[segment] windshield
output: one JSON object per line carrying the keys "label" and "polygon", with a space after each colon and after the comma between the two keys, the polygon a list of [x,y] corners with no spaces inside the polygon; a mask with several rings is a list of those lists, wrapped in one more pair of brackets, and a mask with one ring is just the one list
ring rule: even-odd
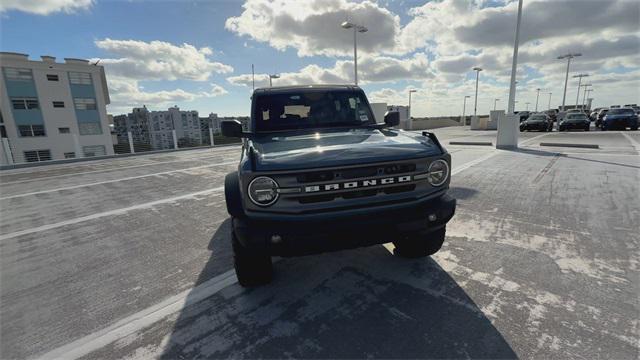
{"label": "windshield", "polygon": [[533,115],[528,119],[533,120],[546,120],[546,116],[544,115]]}
{"label": "windshield", "polygon": [[575,120],[586,119],[586,115],[582,114],[569,114],[567,117],[567,119],[571,120]]}
{"label": "windshield", "polygon": [[617,109],[611,109],[608,113],[608,114],[615,115],[633,115],[634,113],[633,109],[615,108]]}
{"label": "windshield", "polygon": [[354,91],[299,91],[282,94],[256,95],[253,118],[257,132],[262,132],[293,129],[321,128],[347,126],[358,126],[375,124],[375,120],[372,115],[367,101],[362,93]]}

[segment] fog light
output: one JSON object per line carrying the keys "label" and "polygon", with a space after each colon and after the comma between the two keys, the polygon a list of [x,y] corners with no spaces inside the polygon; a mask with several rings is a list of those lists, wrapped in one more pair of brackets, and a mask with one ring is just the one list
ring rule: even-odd
{"label": "fog light", "polygon": [[437,216],[435,214],[431,214],[429,215],[428,216],[428,220],[432,222],[437,220]]}
{"label": "fog light", "polygon": [[282,241],[282,237],[279,235],[272,235],[270,241],[274,244],[280,243]]}

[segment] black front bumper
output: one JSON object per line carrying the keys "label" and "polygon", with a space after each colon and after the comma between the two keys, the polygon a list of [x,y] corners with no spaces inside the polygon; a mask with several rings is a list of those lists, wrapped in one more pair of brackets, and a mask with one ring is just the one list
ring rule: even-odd
{"label": "black front bumper", "polygon": [[[273,214],[238,218],[233,218],[233,228],[236,236],[243,246],[253,250],[280,256],[304,255],[366,246],[385,243],[401,238],[405,234],[427,233],[442,228],[454,215],[457,201],[443,192],[435,195],[407,203],[387,205],[373,208],[355,209],[320,214],[286,215]],[[428,216],[433,214],[437,219],[429,221]]]}
{"label": "black front bumper", "polygon": [[526,124],[528,125],[523,125],[521,126],[521,130],[532,130],[545,131],[549,129],[549,125],[547,124]]}
{"label": "black front bumper", "polygon": [[578,129],[582,130],[589,129],[590,125],[590,123],[564,123],[566,124],[561,124],[560,127],[563,130],[569,130]]}

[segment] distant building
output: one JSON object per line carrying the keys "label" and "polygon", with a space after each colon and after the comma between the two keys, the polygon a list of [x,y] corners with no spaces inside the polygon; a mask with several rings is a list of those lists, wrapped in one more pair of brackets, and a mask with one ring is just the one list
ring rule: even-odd
{"label": "distant building", "polygon": [[189,147],[202,145],[202,136],[199,117],[197,111],[181,111],[177,106],[173,106],[166,111],[151,111],[149,117],[150,121],[151,139],[152,147],[157,150],[160,149],[169,149],[174,147],[173,140],[173,131],[175,129],[178,147]]}
{"label": "distant building", "polygon": [[214,134],[220,134],[220,121],[216,113],[210,113],[208,117],[199,117],[200,122],[201,132],[203,144],[210,145],[210,138],[209,129],[212,129]]}
{"label": "distant building", "polygon": [[149,112],[145,105],[141,108],[133,108],[131,113],[124,115],[119,115],[114,117],[114,129],[116,133],[119,144],[128,143],[128,132],[131,132],[134,144],[145,144],[150,145],[151,143],[149,120]]}
{"label": "distant building", "polygon": [[2,136],[2,146],[0,146],[0,163],[5,164],[63,159],[67,158],[109,155],[114,153],[109,125],[107,119],[106,105],[110,103],[104,68],[90,63],[86,60],[66,58],[64,63],[58,63],[52,56],[42,56],[42,61],[29,60],[28,55],[8,52],[0,52],[0,61],[2,73],[0,77],[0,132]]}

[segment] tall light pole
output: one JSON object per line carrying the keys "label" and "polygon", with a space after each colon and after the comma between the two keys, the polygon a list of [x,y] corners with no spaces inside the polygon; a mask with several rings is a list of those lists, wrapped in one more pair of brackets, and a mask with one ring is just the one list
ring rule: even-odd
{"label": "tall light pole", "polygon": [[269,79],[270,87],[272,87],[272,79],[276,79],[280,78],[280,75],[276,74],[269,74]]}
{"label": "tall light pole", "polygon": [[568,53],[564,55],[562,55],[557,57],[557,59],[567,59],[567,64],[564,89],[563,96],[561,112],[565,110],[565,105],[566,95],[568,80],[569,71],[571,60],[571,59],[575,57],[582,56],[582,54],[578,53]]}
{"label": "tall light pole", "polygon": [[587,77],[590,75],[582,73],[580,74],[574,75],[573,78],[579,78],[579,80],[576,98],[575,108],[577,109],[579,101],[579,97],[581,85],[581,81],[583,77]]}
{"label": "tall light pole", "polygon": [[549,111],[551,109],[550,104],[551,104],[551,100],[552,92],[549,92],[548,94],[549,96],[548,103],[548,107]]}
{"label": "tall light pole", "polygon": [[502,120],[498,119],[498,131],[496,141],[496,148],[517,148],[518,144],[518,132],[519,117],[514,113],[515,109],[516,81],[517,64],[520,30],[522,14],[523,0],[518,0],[518,7],[513,54],[510,82],[509,94],[507,108],[507,114]]}
{"label": "tall light pole", "polygon": [[346,21],[341,24],[341,28],[348,29],[353,29],[354,54],[354,73],[355,85],[358,85],[357,60],[357,32],[363,33],[369,31],[365,26],[356,24]]}
{"label": "tall light pole", "polygon": [[494,105],[493,109],[495,112],[496,108],[496,103],[501,100],[499,98],[495,98],[494,101]]}
{"label": "tall light pole", "polygon": [[466,125],[466,120],[465,116],[466,108],[466,100],[471,97],[467,95],[468,96],[464,96],[463,108],[462,117],[462,124],[465,125]]}
{"label": "tall light pole", "polygon": [[538,103],[540,92],[541,89],[539,88],[535,89],[537,90],[536,103],[535,108],[535,112],[539,111],[538,110]]}
{"label": "tall light pole", "polygon": [[409,91],[409,111],[407,111],[407,117],[408,117],[407,121],[409,121],[409,129],[412,129],[413,127],[411,123],[411,93],[413,93],[417,91],[418,90],[412,89],[410,90]]}
{"label": "tall light pole", "polygon": [[583,109],[584,109],[586,97],[587,89],[589,87],[593,85],[589,83],[588,84],[584,84],[580,86],[584,87],[583,101],[582,103]]}
{"label": "tall light pole", "polygon": [[475,92],[474,111],[474,117],[476,117],[477,113],[477,102],[478,90],[479,76],[479,72],[483,70],[482,68],[478,67],[474,67],[473,70],[476,71],[476,81]]}
{"label": "tall light pole", "polygon": [[[590,94],[593,90],[594,89],[586,89],[586,86],[585,89],[585,93],[583,99],[583,110],[586,106],[586,100]],[[590,83],[589,85],[591,85]]]}

